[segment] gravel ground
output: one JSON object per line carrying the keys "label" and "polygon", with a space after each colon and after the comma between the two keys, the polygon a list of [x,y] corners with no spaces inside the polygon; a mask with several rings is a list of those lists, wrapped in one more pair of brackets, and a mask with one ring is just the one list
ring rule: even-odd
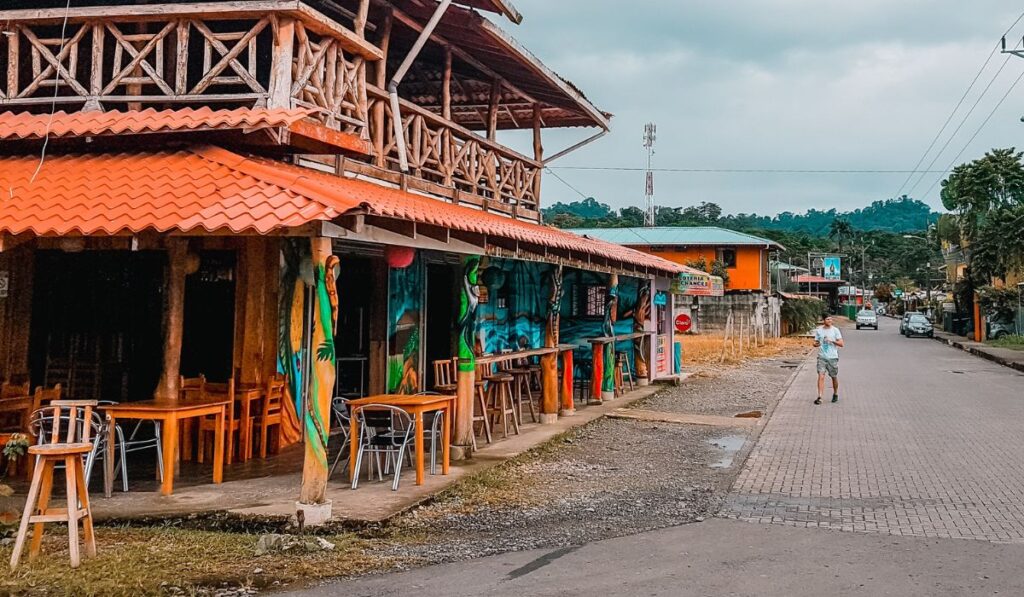
{"label": "gravel ground", "polygon": [[[383,542],[380,555],[393,556],[412,565],[453,561],[517,550],[570,546],[700,520],[716,514],[738,468],[731,458],[744,441],[747,429],[708,427],[605,418],[566,434],[538,450],[511,461],[440,496],[434,503],[417,509],[393,521],[382,533],[389,540]],[[668,389],[638,403],[634,407],[663,411],[727,415],[771,408],[793,373],[798,355],[761,360],[718,371],[705,371],[678,387]]]}

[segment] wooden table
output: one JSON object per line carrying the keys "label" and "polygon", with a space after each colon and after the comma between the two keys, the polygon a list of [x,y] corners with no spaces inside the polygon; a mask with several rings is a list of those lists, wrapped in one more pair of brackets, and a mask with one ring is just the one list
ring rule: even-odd
{"label": "wooden table", "polygon": [[[104,406],[99,407],[109,418],[109,429],[114,430],[117,419],[134,419],[160,421],[162,438],[163,476],[160,493],[165,496],[173,494],[174,469],[178,447],[178,429],[179,421],[211,415],[216,416],[215,431],[213,473],[213,483],[220,484],[223,478],[224,450],[224,428],[229,402],[226,398],[209,398],[202,400],[157,399]],[[112,492],[114,457],[104,459],[106,473],[104,492],[106,497],[110,497]],[[115,446],[116,434],[111,431],[108,438],[110,455],[116,454]]]}
{"label": "wooden table", "polygon": [[399,407],[412,415],[415,421],[416,481],[417,486],[424,483],[424,436],[423,413],[441,410],[444,416],[441,436],[442,448],[442,474],[447,475],[449,471],[450,436],[452,421],[452,414],[456,397],[452,395],[377,395],[349,401],[348,405],[351,410],[350,429],[350,441],[353,442],[350,451],[350,479],[359,472],[355,470],[358,450],[356,442],[360,441],[357,424],[357,410],[363,407],[371,407],[375,405]]}
{"label": "wooden table", "polygon": [[558,348],[545,348],[547,347],[495,354],[492,354],[476,357],[475,361],[477,365],[489,365],[506,361],[524,359],[537,356],[542,356],[558,352]]}

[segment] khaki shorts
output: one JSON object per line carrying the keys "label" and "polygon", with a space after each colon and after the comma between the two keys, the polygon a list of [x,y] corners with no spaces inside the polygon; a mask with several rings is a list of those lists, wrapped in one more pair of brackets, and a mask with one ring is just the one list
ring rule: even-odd
{"label": "khaki shorts", "polygon": [[820,374],[826,374],[831,377],[834,378],[838,377],[838,359],[829,359],[818,357],[817,362],[817,372]]}

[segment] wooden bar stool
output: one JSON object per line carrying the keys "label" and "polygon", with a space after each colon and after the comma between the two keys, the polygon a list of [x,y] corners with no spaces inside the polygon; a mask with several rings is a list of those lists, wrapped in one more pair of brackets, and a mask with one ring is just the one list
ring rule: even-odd
{"label": "wooden bar stool", "polygon": [[517,436],[520,432],[519,424],[512,393],[512,385],[515,378],[511,373],[500,370],[487,376],[489,409],[492,415],[492,430],[496,427],[495,423],[499,420],[501,421],[503,437],[508,438],[509,417],[511,418],[513,431]]}
{"label": "wooden bar stool", "polygon": [[616,365],[615,376],[616,390],[620,396],[625,393],[625,383],[628,381],[630,391],[634,391],[634,377],[630,365],[627,352],[616,352]]}
{"label": "wooden bar stool", "polygon": [[[71,568],[77,568],[80,564],[78,525],[82,521],[84,545],[87,557],[95,557],[96,551],[93,523],[84,471],[84,457],[95,448],[90,439],[95,401],[55,401],[39,411],[35,422],[40,423],[40,434],[45,419],[50,418],[52,427],[50,443],[30,446],[27,453],[38,458],[10,563],[13,571],[18,565],[30,524],[34,525],[29,557],[33,561],[40,553],[45,522],[67,522]],[[66,508],[50,508],[49,503],[52,489],[54,468],[59,463],[64,463],[66,486]],[[61,422],[66,422],[65,440],[61,442]]]}
{"label": "wooden bar stool", "polygon": [[485,377],[486,369],[477,365],[474,386],[475,403],[473,412],[472,423],[474,427],[472,438],[472,445],[474,450],[477,450],[476,439],[477,434],[475,427],[479,423],[487,444],[491,444],[493,440],[491,426],[488,415],[488,411],[486,393],[486,381]]}
{"label": "wooden bar stool", "polygon": [[513,382],[514,398],[516,406],[516,412],[519,424],[523,424],[523,409],[524,389],[525,391],[526,399],[531,415],[531,421],[536,423],[538,420],[534,404],[534,399],[533,392],[531,387],[532,383],[533,373],[527,363],[524,363],[519,366],[511,368],[507,371],[514,377]]}

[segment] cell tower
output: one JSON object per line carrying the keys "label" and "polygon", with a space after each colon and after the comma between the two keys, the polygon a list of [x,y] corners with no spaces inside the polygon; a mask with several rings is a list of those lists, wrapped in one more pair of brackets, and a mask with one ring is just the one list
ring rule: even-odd
{"label": "cell tower", "polygon": [[645,179],[645,211],[644,226],[651,227],[655,226],[654,185],[654,175],[652,169],[652,160],[654,153],[654,144],[656,140],[656,124],[652,123],[645,124],[644,140],[643,144],[647,152],[647,167]]}

